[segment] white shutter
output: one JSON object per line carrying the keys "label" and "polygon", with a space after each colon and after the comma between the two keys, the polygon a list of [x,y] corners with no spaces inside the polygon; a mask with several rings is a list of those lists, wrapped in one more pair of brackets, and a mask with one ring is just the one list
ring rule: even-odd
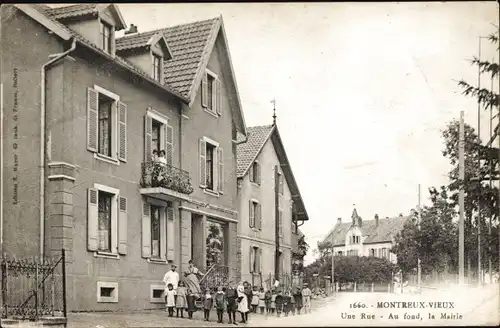
{"label": "white shutter", "polygon": [[224,191],[224,162],[223,149],[219,147],[217,148],[218,152],[217,156],[218,164],[218,189],[219,193],[223,193]]}
{"label": "white shutter", "polygon": [[145,130],[144,128],[145,134],[145,141],[144,154],[144,158],[145,162],[150,162],[152,159],[152,119],[150,116],[146,115],[144,120],[145,122]]}
{"label": "white shutter", "polygon": [[249,224],[250,228],[254,228],[255,226],[255,215],[254,210],[253,201],[250,200],[249,203]]}
{"label": "white shutter", "polygon": [[119,214],[118,218],[119,222],[118,223],[118,253],[123,255],[127,255],[127,234],[128,230],[127,225],[127,199],[124,197],[119,197]]}
{"label": "white shutter", "polygon": [[252,246],[250,246],[249,253],[249,272],[252,273],[254,272],[254,266],[255,256],[254,247]]}
{"label": "white shutter", "polygon": [[250,182],[255,182],[254,171],[254,167],[252,167],[256,164],[255,163],[250,166],[249,175]]}
{"label": "white shutter", "polygon": [[259,273],[262,273],[262,252],[263,254],[262,248],[258,248],[258,267]]}
{"label": "white shutter", "polygon": [[127,105],[121,102],[118,102],[119,129],[118,130],[119,136],[118,159],[126,163],[127,157]]}
{"label": "white shutter", "polygon": [[208,94],[207,79],[207,75],[206,71],[203,75],[201,86],[201,99],[202,107],[206,108],[207,106]]}
{"label": "white shutter", "polygon": [[206,169],[207,171],[206,164],[206,143],[203,139],[199,139],[199,156],[200,186],[202,187],[206,187]]}
{"label": "white shutter", "polygon": [[167,260],[174,260],[174,240],[175,236],[174,231],[174,209],[171,205],[167,207],[166,208],[166,214],[167,236]]}
{"label": "white shutter", "polygon": [[255,178],[256,183],[260,185],[261,183],[261,168],[259,163],[257,162],[255,162],[256,168],[256,174],[257,176]]}
{"label": "white shutter", "polygon": [[159,220],[160,220],[160,258],[164,260],[167,260],[167,217],[166,208],[164,208],[161,212]]}
{"label": "white shutter", "polygon": [[261,205],[259,202],[256,206],[256,213],[254,214],[255,216],[256,227],[260,230],[262,229],[262,224],[261,209]]}
{"label": "white shutter", "polygon": [[98,190],[93,188],[88,188],[88,208],[87,219],[88,243],[87,247],[89,251],[98,251]]}
{"label": "white shutter", "polygon": [[143,200],[142,209],[142,257],[147,258],[151,257],[151,211],[150,204]]}
{"label": "white shutter", "polygon": [[165,143],[166,160],[168,165],[172,166],[173,164],[173,130],[172,126],[166,124],[165,129],[165,136],[166,134]]}
{"label": "white shutter", "polygon": [[91,88],[87,88],[87,149],[93,152],[97,152],[98,146],[98,92]]}
{"label": "white shutter", "polygon": [[221,94],[221,84],[219,79],[218,79],[216,80],[215,81],[215,87],[216,93],[214,98],[216,103],[216,111],[218,115],[222,115],[222,111]]}

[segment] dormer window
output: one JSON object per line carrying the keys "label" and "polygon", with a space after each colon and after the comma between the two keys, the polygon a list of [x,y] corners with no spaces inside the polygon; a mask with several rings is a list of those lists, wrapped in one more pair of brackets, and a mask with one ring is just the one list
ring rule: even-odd
{"label": "dormer window", "polygon": [[112,26],[106,23],[101,20],[100,23],[101,46],[106,53],[112,54],[111,53],[112,45]]}
{"label": "dormer window", "polygon": [[153,53],[152,58],[153,56],[152,73],[153,79],[159,82],[161,82],[162,62],[162,58],[159,56]]}

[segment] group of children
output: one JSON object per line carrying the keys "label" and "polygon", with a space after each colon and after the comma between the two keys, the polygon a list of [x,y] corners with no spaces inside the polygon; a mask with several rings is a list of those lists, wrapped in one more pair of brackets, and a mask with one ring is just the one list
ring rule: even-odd
{"label": "group of children", "polygon": [[[190,319],[193,319],[193,313],[197,311],[198,307],[196,301],[201,298],[201,307],[204,312],[204,320],[209,322],[211,309],[215,307],[217,313],[218,323],[223,323],[223,315],[227,312],[230,324],[237,324],[235,313],[239,311],[238,304],[241,300],[236,289],[232,285],[228,288],[218,287],[214,293],[208,290],[201,297],[185,287],[184,281],[179,282],[177,290],[174,290],[172,284],[168,284],[168,288],[165,292],[165,297],[167,309],[169,317],[173,317],[175,308],[177,317],[184,318],[184,310],[186,310]],[[258,308],[261,314],[273,315],[276,313],[277,317],[281,317],[283,312],[285,316],[299,314],[299,316],[303,308],[306,314],[310,312],[311,291],[305,283],[303,289],[297,288],[293,291],[288,289],[283,294],[281,290],[274,289],[265,291],[262,286],[259,291],[257,286],[250,288],[247,283],[244,293],[250,306],[250,312],[257,313]],[[244,323],[248,321],[248,312],[241,313],[241,322]]]}

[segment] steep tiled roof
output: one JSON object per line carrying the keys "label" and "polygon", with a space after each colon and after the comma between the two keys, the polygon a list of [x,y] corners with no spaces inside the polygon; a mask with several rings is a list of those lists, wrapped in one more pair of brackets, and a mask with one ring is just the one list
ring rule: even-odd
{"label": "steep tiled roof", "polygon": [[153,32],[140,33],[132,35],[126,35],[120,38],[116,38],[116,51],[123,50],[143,47],[146,46],[150,38],[156,34],[157,32],[151,31]]}
{"label": "steep tiled roof", "polygon": [[272,125],[265,126],[261,126],[247,127],[247,142],[237,145],[237,177],[243,177],[250,166],[251,165],[269,137],[274,126]]}
{"label": "steep tiled roof", "polygon": [[46,12],[51,15],[52,18],[57,19],[62,19],[66,18],[82,16],[87,15],[97,14],[98,12],[96,3],[92,4],[81,4],[71,5],[62,7],[52,8]]}
{"label": "steep tiled roof", "polygon": [[196,74],[202,65],[204,57],[209,50],[208,47],[210,39],[216,26],[219,21],[219,17],[187,24],[179,25],[161,30],[165,35],[169,48],[171,49],[173,58],[165,62],[164,66],[165,74],[165,82],[171,85],[184,95],[187,96],[191,90],[195,80]]}
{"label": "steep tiled roof", "polygon": [[127,60],[118,56],[112,57],[101,49],[95,44],[78,33],[70,28],[62,24],[52,17],[50,13],[53,9],[45,5],[30,5],[32,4],[28,5],[35,9],[40,13],[59,27],[71,35],[79,42],[109,60],[114,62],[154,84],[160,87],[186,101],[187,99],[183,96],[177,91],[168,85],[160,84],[155,80],[148,74]]}
{"label": "steep tiled roof", "polygon": [[[398,217],[379,219],[379,223],[376,227],[375,220],[363,221],[361,228],[362,234],[365,238],[363,244],[374,243],[391,242],[392,238],[403,229],[404,224],[409,217],[402,217]],[[352,222],[345,222],[347,223],[336,224],[334,230],[327,235],[323,240],[330,242],[332,238],[332,232],[334,235],[334,245],[344,245],[346,235],[352,226]]]}

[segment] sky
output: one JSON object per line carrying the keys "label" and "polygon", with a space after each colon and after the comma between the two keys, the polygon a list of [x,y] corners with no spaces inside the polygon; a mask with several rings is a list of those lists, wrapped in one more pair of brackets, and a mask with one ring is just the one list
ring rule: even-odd
{"label": "sky", "polygon": [[[235,4],[227,3],[187,4],[119,4],[120,9],[128,25],[132,23],[138,26],[140,32],[216,17],[222,14],[247,126],[272,124],[272,98],[276,99],[277,123],[296,179],[310,218],[301,228],[312,248],[333,226],[339,217],[345,221],[350,218],[354,205],[365,221],[377,214],[382,217],[408,213],[418,203],[417,186],[421,184],[423,205],[429,202],[427,188],[447,183],[448,161],[440,154],[443,147],[440,131],[450,120],[459,118],[459,111],[464,110],[466,123],[477,126],[477,105],[475,101],[462,95],[456,81],[462,79],[474,84],[477,80],[477,70],[467,61],[478,54],[479,37],[491,34],[498,23],[498,6],[496,2],[416,2],[412,3],[260,3]],[[483,40],[482,59],[497,59],[495,47]],[[482,138],[488,139],[489,112],[482,110]],[[483,78],[483,85],[490,85],[489,78]],[[311,251],[306,258],[307,263],[313,258]]]}

